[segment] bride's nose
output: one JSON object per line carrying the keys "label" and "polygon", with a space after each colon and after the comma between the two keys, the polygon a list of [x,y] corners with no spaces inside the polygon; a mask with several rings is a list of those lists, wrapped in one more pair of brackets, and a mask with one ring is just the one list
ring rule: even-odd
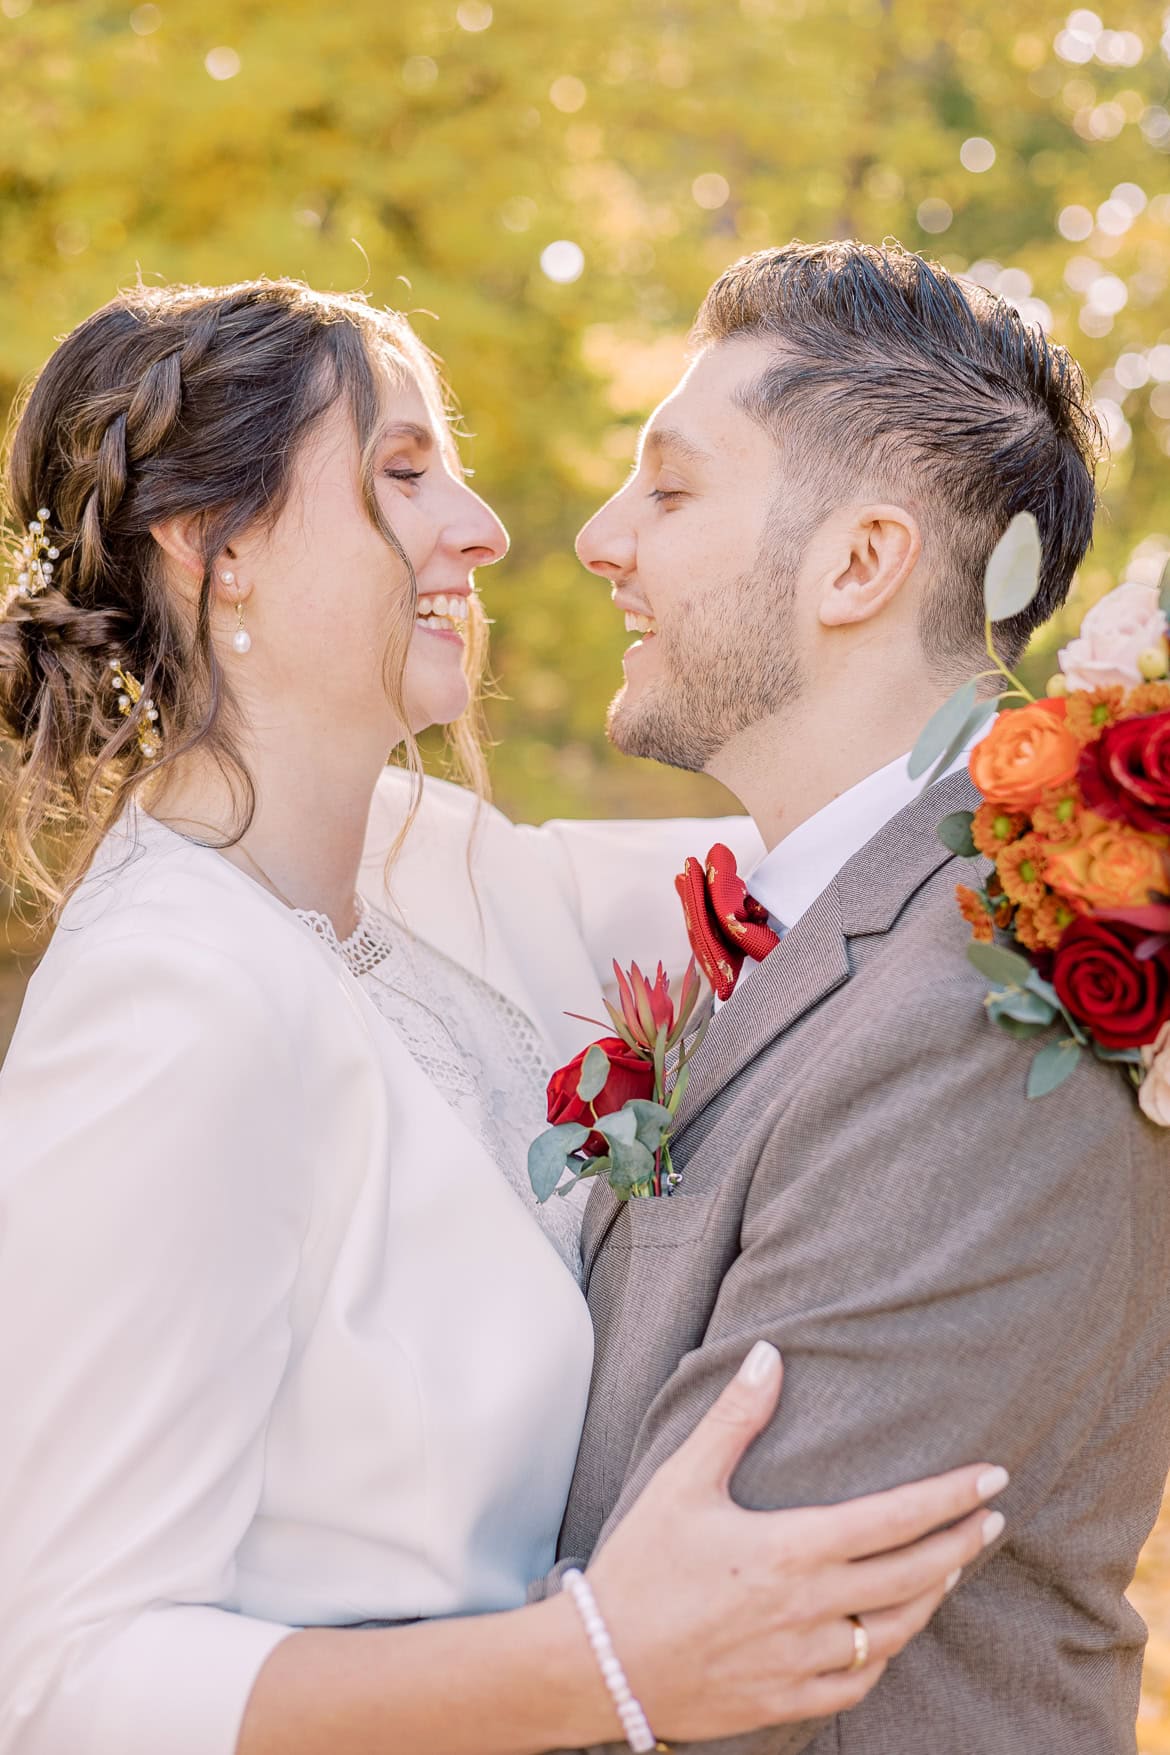
{"label": "bride's nose", "polygon": [[508,532],[500,519],[488,504],[471,489],[461,485],[458,489],[462,501],[450,527],[449,538],[472,566],[493,565],[507,554],[510,544]]}

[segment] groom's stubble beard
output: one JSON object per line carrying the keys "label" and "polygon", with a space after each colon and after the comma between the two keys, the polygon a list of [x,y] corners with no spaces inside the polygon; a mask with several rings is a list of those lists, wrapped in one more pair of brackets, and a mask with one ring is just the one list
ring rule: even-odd
{"label": "groom's stubble beard", "polygon": [[794,532],[767,532],[756,564],[721,591],[687,607],[672,624],[656,633],[660,675],[631,702],[627,683],[614,698],[607,715],[607,734],[619,751],[691,772],[702,772],[733,738],[761,721],[781,715],[800,697],[805,679],[796,644],[795,581],[803,541],[793,542]]}

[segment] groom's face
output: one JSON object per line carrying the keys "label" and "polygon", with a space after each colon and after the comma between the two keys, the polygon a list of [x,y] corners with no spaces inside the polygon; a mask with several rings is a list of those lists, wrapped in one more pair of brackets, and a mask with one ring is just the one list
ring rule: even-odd
{"label": "groom's face", "polygon": [[583,565],[611,582],[615,605],[626,614],[627,629],[642,636],[624,655],[625,683],[609,709],[609,735],[621,750],[699,772],[740,732],[784,712],[801,691],[802,677],[799,563],[809,532],[809,508],[786,490],[781,455],[774,440],[735,400],[775,356],[772,347],[752,339],[735,339],[707,348],[646,425],[632,479],[584,526],[575,545]]}

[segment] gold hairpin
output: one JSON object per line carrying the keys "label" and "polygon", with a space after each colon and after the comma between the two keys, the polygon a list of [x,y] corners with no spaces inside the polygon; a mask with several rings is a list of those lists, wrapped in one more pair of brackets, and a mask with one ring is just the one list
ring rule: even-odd
{"label": "gold hairpin", "polygon": [[143,687],[119,658],[110,661],[113,685],[118,689],[117,705],[121,714],[129,719],[142,704],[136,731],[137,742],[144,759],[152,760],[161,755],[163,747],[159,711],[150,697],[143,698]]}
{"label": "gold hairpin", "polygon": [[15,583],[7,602],[41,595],[51,584],[59,550],[50,540],[47,527],[51,521],[51,512],[42,506],[34,520],[30,521],[12,557]]}

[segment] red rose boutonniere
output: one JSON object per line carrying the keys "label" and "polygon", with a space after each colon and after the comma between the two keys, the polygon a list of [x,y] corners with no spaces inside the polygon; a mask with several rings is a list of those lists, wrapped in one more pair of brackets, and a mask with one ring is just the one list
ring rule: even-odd
{"label": "red rose boutonniere", "polygon": [[986,643],[993,670],[1007,685],[996,699],[977,700],[979,678],[963,686],[929,722],[911,759],[910,774],[941,773],[1002,703],[1024,703],[1001,712],[971,754],[969,772],[984,801],[975,812],[955,812],[938,825],[941,840],[961,857],[989,859],[994,867],[980,888],[958,885],[959,908],[974,930],[969,959],[994,984],[985,1001],[990,1018],[1019,1038],[1059,1033],[1033,1057],[1026,1092],[1038,1098],[1058,1089],[1088,1052],[1121,1068],[1149,1120],[1170,1127],[1170,565],[1159,587],[1130,581],[1107,595],[1086,616],[1079,636],[1061,651],[1044,700],[1035,700],[995,653],[991,626],[1026,609],[1038,588],[1041,551],[1035,519],[1020,513],[993,552],[985,580]]}
{"label": "red rose boutonniere", "polygon": [[[529,1177],[539,1202],[555,1193],[564,1194],[580,1180],[604,1174],[620,1199],[670,1194],[681,1179],[671,1164],[668,1139],[689,1075],[689,1062],[702,1037],[704,1025],[687,1042],[684,1037],[702,990],[693,959],[685,973],[677,1003],[661,963],[652,983],[634,963],[627,974],[614,964],[620,1008],[604,1002],[617,1035],[602,1037],[553,1074],[548,1087],[548,1120],[552,1125],[531,1144],[528,1157]],[[678,1047],[677,1060],[668,1076],[667,1056]]]}

